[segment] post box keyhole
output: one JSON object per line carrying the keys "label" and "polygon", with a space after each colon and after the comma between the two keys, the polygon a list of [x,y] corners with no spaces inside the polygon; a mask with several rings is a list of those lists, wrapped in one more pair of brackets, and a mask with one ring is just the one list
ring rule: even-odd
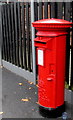
{"label": "post box keyhole", "polygon": [[49,70],[50,74],[54,74],[54,64],[51,64],[50,67],[50,72]]}
{"label": "post box keyhole", "polygon": [[50,71],[53,73],[54,71],[55,70]]}

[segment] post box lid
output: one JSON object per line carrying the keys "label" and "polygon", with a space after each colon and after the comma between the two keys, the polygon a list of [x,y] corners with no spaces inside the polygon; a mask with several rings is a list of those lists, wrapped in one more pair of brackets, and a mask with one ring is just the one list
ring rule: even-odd
{"label": "post box lid", "polygon": [[56,27],[60,28],[58,27],[63,28],[67,28],[72,26],[72,22],[67,21],[62,19],[56,19],[53,18],[49,19],[44,19],[36,21],[32,23],[33,25],[33,27],[48,27],[53,28],[55,27],[58,28]]}

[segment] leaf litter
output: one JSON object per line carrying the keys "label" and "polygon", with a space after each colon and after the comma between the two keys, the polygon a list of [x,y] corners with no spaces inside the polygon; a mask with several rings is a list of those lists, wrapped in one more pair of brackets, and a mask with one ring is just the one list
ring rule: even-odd
{"label": "leaf litter", "polygon": [[23,83],[18,83],[20,87],[21,85],[22,87]]}
{"label": "leaf litter", "polygon": [[38,87],[39,87],[37,83],[36,85]]}
{"label": "leaf litter", "polygon": [[28,81],[29,84],[33,84],[33,82]]}
{"label": "leaf litter", "polygon": [[0,115],[4,114],[2,113],[4,112],[0,112]]}
{"label": "leaf litter", "polygon": [[21,99],[21,101],[25,101],[23,102],[29,101],[29,99]]}
{"label": "leaf litter", "polygon": [[39,104],[39,102],[36,102],[36,104]]}
{"label": "leaf litter", "polygon": [[0,68],[3,68],[2,64],[1,66],[0,64]]}
{"label": "leaf litter", "polygon": [[29,87],[29,90],[33,88],[31,87]]}

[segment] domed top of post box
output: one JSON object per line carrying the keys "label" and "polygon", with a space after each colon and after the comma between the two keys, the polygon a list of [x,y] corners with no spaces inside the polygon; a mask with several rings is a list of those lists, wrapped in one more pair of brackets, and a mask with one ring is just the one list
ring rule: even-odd
{"label": "domed top of post box", "polygon": [[62,19],[57,19],[51,18],[53,19],[44,19],[36,21],[32,23],[34,25],[32,26],[36,28],[36,30],[38,30],[37,34],[35,35],[40,36],[57,36],[65,34],[68,34],[67,30],[72,26],[72,22],[67,21]]}
{"label": "domed top of post box", "polygon": [[52,18],[50,19],[44,19],[36,21],[32,23],[33,25],[33,27],[38,28],[43,28],[41,27],[46,28],[44,27],[49,28],[47,27],[52,28],[68,28],[72,26],[71,24],[73,23],[62,19],[56,19]]}

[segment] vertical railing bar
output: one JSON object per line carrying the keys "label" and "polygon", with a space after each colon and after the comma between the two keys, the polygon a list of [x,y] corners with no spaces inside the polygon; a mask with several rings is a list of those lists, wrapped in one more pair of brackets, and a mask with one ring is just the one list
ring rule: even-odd
{"label": "vertical railing bar", "polygon": [[18,17],[19,21],[18,19],[19,31],[19,41],[20,45],[19,43],[20,51],[20,65],[23,69],[23,60],[22,49],[22,45],[21,32],[21,20],[20,16],[21,18],[20,13],[20,2],[18,2]]}
{"label": "vertical railing bar", "polygon": [[[34,2],[34,8],[37,8],[35,9],[34,10],[34,21],[37,21],[38,19],[38,3],[36,2]],[[36,34],[37,30],[35,30],[35,34]],[[35,36],[36,36],[37,35],[35,35]]]}
{"label": "vertical railing bar", "polygon": [[11,36],[12,40],[11,38],[12,44],[11,43],[12,47],[12,62],[14,65],[15,61],[15,58],[14,53],[15,49],[14,40],[14,28],[13,15],[13,3],[11,3]]}
{"label": "vertical railing bar", "polygon": [[43,4],[41,0],[39,3],[39,20],[42,19],[43,19]]}
{"label": "vertical railing bar", "polygon": [[[71,55],[71,88],[73,91],[73,24],[72,26],[72,42]],[[73,21],[73,1],[72,3],[72,23]]]}
{"label": "vertical railing bar", "polygon": [[30,29],[29,33],[30,41],[30,69],[31,71],[29,72],[32,72],[32,41],[31,28],[31,3],[29,3],[29,25]]}
{"label": "vertical railing bar", "polygon": [[0,67],[2,64],[2,5],[0,5]]}
{"label": "vertical railing bar", "polygon": [[51,7],[51,11],[50,9],[51,13],[49,14],[51,14],[51,18],[56,18],[56,3],[54,2],[52,2],[50,3]]}
{"label": "vertical railing bar", "polygon": [[48,1],[46,2],[44,2],[44,19],[47,19],[48,17]]}
{"label": "vertical railing bar", "polygon": [[7,20],[8,32],[7,31],[8,35],[8,41],[9,53],[9,62],[11,62],[11,57],[10,50],[11,52],[10,42],[11,44],[10,37],[10,23],[9,18],[10,20],[9,11],[9,5],[7,5]]}
{"label": "vertical railing bar", "polygon": [[34,19],[36,22],[38,19],[38,3],[36,2],[34,2],[34,7],[37,9],[34,9],[34,16],[35,14]]}
{"label": "vertical railing bar", "polygon": [[3,4],[2,6],[2,42],[3,40],[2,44],[3,42],[2,47],[2,59],[6,60],[5,59],[5,46],[4,35],[4,31],[5,33],[4,28],[4,21],[3,23],[4,19],[4,15],[3,8]]}
{"label": "vertical railing bar", "polygon": [[15,36],[16,46],[16,64],[19,68],[19,42],[18,37],[17,24],[17,6],[16,8],[17,4],[15,1],[14,6],[14,14],[15,26],[15,34],[16,32]]}
{"label": "vertical railing bar", "polygon": [[12,43],[11,38],[11,26],[10,13],[10,4],[8,4],[8,14],[9,26],[9,35],[10,47],[10,62],[12,62],[12,48],[11,41]]}
{"label": "vertical railing bar", "polygon": [[70,32],[68,31],[67,39],[66,44],[66,81],[69,86],[69,67],[70,55]]}
{"label": "vertical railing bar", "polygon": [[[69,68],[70,54],[70,30],[68,30],[68,33],[66,43],[66,81],[69,86]],[[65,2],[64,15],[64,19],[68,21],[70,21],[70,13],[71,5],[70,4],[72,3],[68,2]]]}
{"label": "vertical railing bar", "polygon": [[17,42],[18,55],[18,68],[20,65],[20,51],[19,44],[20,46],[19,39],[19,18],[18,13],[19,15],[19,10],[17,9],[19,9],[18,5],[18,1],[16,4],[17,16],[17,40],[18,44]]}
{"label": "vertical railing bar", "polygon": [[23,39],[23,46],[24,56],[23,54],[24,60],[24,69],[27,69],[27,64],[26,51],[26,44],[25,31],[25,8],[23,7],[25,7],[23,3],[22,4],[22,27]]}
{"label": "vertical railing bar", "polygon": [[7,5],[5,5],[5,19],[6,23],[5,21],[6,32],[6,36],[7,40],[6,38],[6,43],[7,55],[7,61],[9,61],[9,46],[8,33],[8,29],[7,16]]}
{"label": "vertical railing bar", "polygon": [[16,64],[16,47],[15,34],[15,27],[14,14],[14,3],[11,3],[11,19],[12,27],[11,25],[12,31],[12,45],[13,51],[12,49],[13,57],[13,62],[11,63]]}
{"label": "vertical railing bar", "polygon": [[29,33],[30,35],[30,31],[29,28],[30,30],[29,23],[29,4],[30,3],[26,2],[26,20],[27,32],[27,56],[28,66],[28,70],[31,71],[30,62],[30,36]]}
{"label": "vertical railing bar", "polygon": [[[34,76],[33,83],[36,84],[36,68],[35,55],[35,49],[34,44],[35,32],[34,28],[33,28],[31,24],[32,37],[32,52],[33,64],[33,74]],[[31,23],[34,22],[34,8],[35,10],[34,5],[34,0],[31,0]]]}
{"label": "vertical railing bar", "polygon": [[11,63],[13,63],[13,43],[12,36],[13,38],[12,33],[12,21],[11,8],[11,4],[9,4],[9,19],[10,17],[9,22],[10,26],[9,24],[10,35],[9,33],[10,39],[10,46],[11,52],[10,50],[11,58]]}
{"label": "vertical railing bar", "polygon": [[14,58],[14,64],[16,64],[16,46],[15,33],[15,27],[14,14],[14,3],[12,4],[13,8],[12,14],[13,16],[13,42],[14,52],[13,50]]}
{"label": "vertical railing bar", "polygon": [[58,19],[62,19],[63,17],[63,2],[57,2],[57,17]]}
{"label": "vertical railing bar", "polygon": [[[39,2],[34,2],[34,21],[35,21],[39,20],[39,16],[38,12],[39,8]],[[36,78],[37,80],[38,70],[38,66],[36,64]],[[35,33],[34,34],[36,38],[37,36],[36,35],[37,31],[38,30],[34,29]],[[34,56],[36,57],[36,55]],[[35,8],[36,8],[36,9],[35,10]],[[35,59],[36,59],[37,58],[35,58]],[[35,61],[35,63],[36,63],[36,62]]]}
{"label": "vertical railing bar", "polygon": [[7,60],[7,48],[6,50],[7,46],[7,42],[6,38],[7,40],[6,34],[6,30],[5,17],[5,5],[3,5],[3,22],[4,34],[4,38],[5,50],[5,60]]}

